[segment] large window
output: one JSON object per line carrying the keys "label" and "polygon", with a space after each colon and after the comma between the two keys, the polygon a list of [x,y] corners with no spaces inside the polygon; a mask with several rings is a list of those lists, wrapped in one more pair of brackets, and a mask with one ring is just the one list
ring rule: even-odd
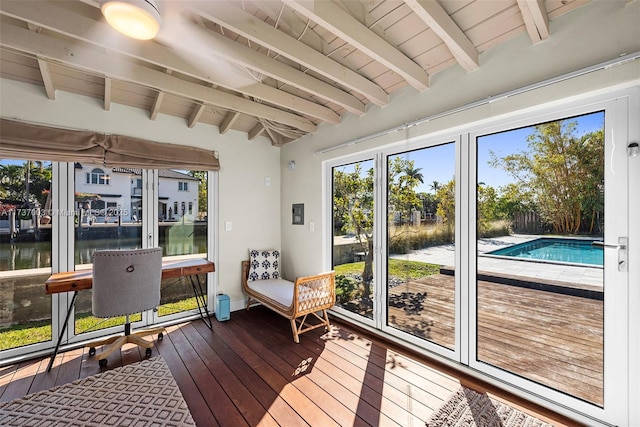
{"label": "large window", "polygon": [[[88,164],[76,163],[74,169],[74,204],[76,213],[74,218],[75,270],[92,268],[92,256],[96,250],[115,249],[135,249],[142,248],[142,223],[138,221],[143,213],[139,202],[145,193],[135,193],[130,182],[137,182],[141,177],[141,170],[124,168],[109,170],[110,178],[106,178],[105,171]],[[91,315],[91,291],[78,293],[75,309],[75,334],[86,333],[125,323],[124,317],[105,320],[96,318]],[[96,189],[95,184],[103,184],[110,183],[108,194]],[[87,184],[81,177],[85,170],[90,170],[91,182]],[[131,317],[132,321],[140,321],[142,317],[138,314]]]}
{"label": "large window", "polygon": [[603,402],[604,340],[604,252],[602,247],[593,245],[605,237],[604,111],[477,136],[476,234],[477,262],[476,285],[477,305],[477,360],[481,361],[601,406]]}
{"label": "large window", "polygon": [[332,265],[336,273],[336,293],[337,305],[350,312],[369,319],[373,319],[374,269],[374,175],[373,160],[367,160],[354,163],[332,167],[332,236],[333,246]]}
{"label": "large window", "polygon": [[31,161],[7,159],[0,159],[0,351],[10,350],[52,340],[52,297],[45,294],[44,283],[51,273],[52,261],[52,227],[58,224],[59,212],[53,212],[52,201],[52,163],[47,161]]}
{"label": "large window", "polygon": [[[173,194],[164,192],[174,188],[175,182],[171,185],[165,185],[172,179],[179,178],[179,188],[181,200],[188,200],[188,211],[185,201],[180,202],[181,209],[177,210],[178,202],[174,202],[175,209],[168,218],[167,203],[159,201],[158,206],[161,220],[158,225],[159,246],[163,248],[163,253],[165,257],[172,259],[197,256],[203,258],[207,258],[208,226],[207,222],[208,214],[208,175],[206,171],[172,171],[159,171],[159,199],[171,198]],[[194,294],[194,287],[206,289],[206,277],[197,277],[196,283],[187,277],[163,280],[161,295],[161,305],[158,310],[158,316],[166,316],[198,309],[197,300]]]}
{"label": "large window", "polygon": [[520,390],[525,390],[591,417],[616,423],[626,415],[625,402],[615,398],[617,389],[628,387],[627,355],[629,315],[629,202],[631,191],[629,173],[633,151],[624,149],[628,143],[629,98],[609,99],[602,98],[544,111],[464,128],[449,137],[444,134],[414,136],[396,144],[349,158],[353,161],[326,161],[327,195],[330,201],[332,264],[336,272],[337,313],[498,379]]}
{"label": "large window", "polygon": [[423,340],[437,344],[451,350],[455,348],[455,201],[456,197],[455,164],[455,143],[447,143],[387,156],[387,295],[387,325]]}
{"label": "large window", "polygon": [[[53,271],[83,270],[92,268],[93,253],[106,249],[132,249],[157,246],[162,247],[165,260],[180,262],[190,258],[206,258],[210,256],[208,217],[211,211],[208,185],[210,172],[181,170],[150,170],[126,168],[97,168],[89,163],[64,163],[2,159],[0,163],[0,317],[0,354],[4,358],[52,348],[58,338],[72,294],[46,295],[44,284]],[[207,274],[196,277],[163,280],[161,287],[161,305],[157,311],[132,315],[135,328],[161,321],[175,321],[199,313],[208,300]],[[119,332],[125,318],[100,319],[92,316],[91,291],[80,291],[77,296],[62,343],[91,339],[107,334]],[[177,188],[176,179],[186,183],[176,202]],[[194,294],[194,289],[199,290],[200,308]],[[108,183],[107,191],[94,184]],[[54,254],[51,247],[66,248]],[[171,212],[174,205],[186,207]],[[146,188],[158,188],[157,192],[148,192]],[[64,197],[53,197],[61,191]]]}

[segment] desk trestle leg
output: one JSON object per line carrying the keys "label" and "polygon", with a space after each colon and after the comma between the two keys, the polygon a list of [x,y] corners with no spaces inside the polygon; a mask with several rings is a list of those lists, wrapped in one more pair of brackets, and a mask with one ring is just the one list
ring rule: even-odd
{"label": "desk trestle leg", "polygon": [[71,303],[68,308],[64,323],[59,336],[57,343],[48,363],[47,372],[50,372],[51,369],[59,348],[67,327],[71,313],[73,310],[78,291],[74,291]]}

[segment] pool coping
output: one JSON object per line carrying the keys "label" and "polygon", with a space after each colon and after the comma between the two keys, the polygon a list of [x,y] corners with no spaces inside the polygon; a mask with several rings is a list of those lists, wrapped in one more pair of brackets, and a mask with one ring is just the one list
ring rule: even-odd
{"label": "pool coping", "polygon": [[[604,292],[602,287],[592,285],[564,282],[546,279],[525,277],[496,272],[478,271],[476,275],[476,280],[481,281],[485,281],[503,284],[511,286],[551,292],[603,301],[604,299]],[[455,268],[451,266],[442,266],[440,269],[440,274],[453,276],[455,273]]]}

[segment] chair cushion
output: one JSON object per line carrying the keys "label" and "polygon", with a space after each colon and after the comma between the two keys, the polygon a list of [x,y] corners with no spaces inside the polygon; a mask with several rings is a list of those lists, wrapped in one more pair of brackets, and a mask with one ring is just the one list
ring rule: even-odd
{"label": "chair cushion", "polygon": [[280,254],[278,250],[254,250],[249,250],[249,270],[248,281],[275,279],[280,279],[279,265],[280,267]]}
{"label": "chair cushion", "polygon": [[271,299],[286,307],[290,307],[293,300],[293,295],[294,283],[283,279],[267,279],[263,280],[256,280],[248,283],[248,287],[254,291]]}

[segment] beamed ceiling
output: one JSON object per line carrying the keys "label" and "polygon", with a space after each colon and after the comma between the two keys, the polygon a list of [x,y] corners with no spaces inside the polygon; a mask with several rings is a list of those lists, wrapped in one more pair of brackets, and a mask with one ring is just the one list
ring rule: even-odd
{"label": "beamed ceiling", "polygon": [[163,16],[161,31],[154,41],[135,41],[119,34],[108,25],[102,16],[97,1],[1,0],[0,5],[0,76],[41,86],[43,95],[54,101],[59,90],[96,98],[107,112],[113,104],[122,104],[146,110],[151,121],[163,114],[184,118],[185,126],[193,127],[203,123],[217,126],[223,135],[231,129],[247,133],[249,140],[261,135],[270,139],[273,145],[281,146],[314,131],[320,123],[337,124],[345,114],[364,115],[371,104],[382,107],[389,103],[389,95],[407,86],[418,92],[429,90],[430,76],[450,67],[461,67],[470,73],[483,65],[479,54],[525,32],[533,45],[552,36],[550,22],[584,4],[589,0],[356,0],[180,1],[157,0]]}

